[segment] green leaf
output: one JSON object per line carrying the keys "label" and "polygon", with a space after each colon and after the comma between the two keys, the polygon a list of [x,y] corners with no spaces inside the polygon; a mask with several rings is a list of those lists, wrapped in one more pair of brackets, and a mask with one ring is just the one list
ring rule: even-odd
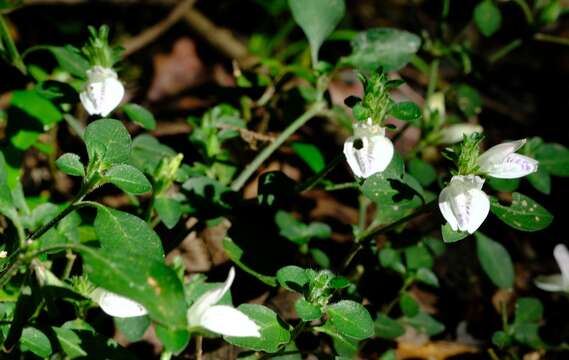
{"label": "green leaf", "polygon": [[401,296],[399,301],[399,305],[401,309],[401,310],[405,316],[410,318],[415,316],[419,313],[420,309],[419,305],[415,299],[407,292],[404,292]]}
{"label": "green leaf", "polygon": [[292,214],[279,210],[275,216],[275,221],[280,229],[280,235],[299,245],[307,244],[312,238],[320,238],[322,239],[331,237],[331,228],[326,224],[318,222],[314,222],[308,225],[304,224],[296,219]]}
{"label": "green leaf", "polygon": [[145,108],[137,104],[129,103],[130,104],[125,104],[122,108],[127,116],[128,116],[130,120],[138,124],[144,128],[148,130],[154,130],[156,127],[156,121],[153,114]]}
{"label": "green leaf", "polygon": [[341,357],[338,359],[353,359],[358,351],[358,340],[349,337],[345,335],[336,328],[328,320],[323,326],[315,327],[314,330],[324,333],[332,337],[333,342],[335,351]]}
{"label": "green leaf", "polygon": [[515,316],[514,325],[525,323],[539,323],[543,316],[544,309],[542,303],[538,299],[530,297],[523,297],[516,300],[515,312]]}
{"label": "green leaf", "polygon": [[443,240],[446,243],[453,243],[461,240],[471,235],[467,232],[455,231],[454,232],[448,223],[445,223],[445,224],[441,226],[441,232]]}
{"label": "green leaf", "polygon": [[316,305],[312,304],[303,298],[299,298],[295,303],[294,307],[300,319],[304,321],[310,321],[319,319],[322,315],[321,308]]}
{"label": "green leaf", "polygon": [[513,286],[514,278],[514,268],[509,254],[505,248],[499,243],[491,239],[479,232],[475,233],[477,249],[477,253],[481,266],[492,282],[497,286],[501,288],[510,288]]}
{"label": "green leaf", "polygon": [[498,7],[494,4],[492,0],[483,0],[475,7],[474,12],[474,20],[480,31],[483,35],[487,37],[492,35],[500,28],[502,19],[500,11]]}
{"label": "green leaf", "polygon": [[331,261],[327,254],[323,251],[317,248],[311,248],[310,250],[310,254],[311,254],[316,264],[318,264],[321,268],[328,269],[331,267]]}
{"label": "green leaf", "polygon": [[375,334],[377,337],[389,339],[394,339],[404,334],[405,330],[403,326],[396,320],[392,319],[386,315],[379,312],[375,321]]}
{"label": "green leaf", "polygon": [[132,194],[143,194],[152,191],[152,186],[148,180],[140,170],[130,165],[124,164],[112,166],[104,175],[105,180],[113,184],[125,192]]}
{"label": "green leaf", "polygon": [[408,171],[412,176],[418,180],[423,187],[426,187],[432,184],[436,179],[437,174],[434,167],[430,164],[418,158],[414,158],[409,161],[408,166]]}
{"label": "green leaf", "polygon": [[258,325],[261,337],[223,337],[227,342],[233,345],[257,351],[262,351],[270,353],[274,353],[278,351],[281,345],[289,343],[291,336],[291,330],[290,326],[280,319],[276,313],[270,309],[264,306],[255,304],[242,304],[237,308],[246,315]]}
{"label": "green leaf", "polygon": [[405,248],[405,255],[407,267],[412,270],[416,270],[420,268],[431,268],[433,264],[433,260],[431,255],[425,247],[420,245],[416,245]]}
{"label": "green leaf", "polygon": [[84,135],[84,139],[89,157],[90,162],[97,160],[106,168],[116,164],[128,163],[131,149],[131,140],[130,135],[122,123],[116,120],[110,119],[101,119],[93,122],[87,126]]}
{"label": "green leaf", "polygon": [[26,150],[38,143],[38,139],[41,133],[37,131],[31,130],[19,129],[16,134],[10,138],[10,142],[13,144],[16,149],[21,150]]}
{"label": "green leaf", "polygon": [[379,252],[378,256],[380,263],[383,267],[390,268],[400,273],[405,273],[405,267],[402,262],[401,256],[397,250],[390,248],[385,248]]}
{"label": "green leaf", "polygon": [[95,231],[103,249],[108,252],[128,254],[136,254],[143,257],[160,261],[164,258],[164,253],[161,241],[159,237],[145,221],[131,214],[99,205],[97,208],[97,214],[94,223]]}
{"label": "green leaf", "polygon": [[150,325],[151,321],[149,317],[145,315],[143,316],[138,316],[134,317],[122,318],[115,317],[113,318],[115,325],[127,339],[130,342],[135,342],[140,340]]}
{"label": "green leaf", "polygon": [[22,352],[29,351],[40,357],[45,358],[49,357],[51,355],[52,351],[51,345],[48,337],[44,333],[37,329],[33,327],[27,327],[23,329],[22,334],[20,340],[20,349]]}
{"label": "green leaf", "polygon": [[85,170],[83,165],[78,155],[73,153],[65,153],[56,160],[56,165],[65,173],[72,176],[81,176],[81,177],[85,176]]}
{"label": "green leaf", "polygon": [[136,137],[132,142],[131,163],[140,170],[149,174],[153,174],[160,164],[160,163],[163,158],[175,156],[176,154],[172,149],[167,146],[162,144],[155,138],[150,135],[143,134]]}
{"label": "green leaf", "polygon": [[182,208],[180,203],[174,199],[164,196],[159,196],[155,198],[154,206],[160,219],[165,225],[168,229],[172,229],[179,221],[182,215]]}
{"label": "green leaf", "polygon": [[456,89],[457,102],[460,109],[468,118],[477,114],[481,111],[482,107],[482,100],[480,95],[477,90],[465,84],[460,84]]}
{"label": "green leaf", "polygon": [[339,302],[329,306],[326,308],[326,312],[333,325],[337,328],[339,332],[349,337],[360,340],[365,339],[374,335],[374,323],[369,313],[362,304],[349,300],[343,300]]}
{"label": "green leaf", "polygon": [[344,16],[345,10],[345,5],[344,0],[313,0],[309,1],[299,0],[289,0],[288,2],[294,20],[302,29],[308,39],[311,49],[311,53],[313,66],[316,66],[318,62],[318,53],[321,46],[326,39],[333,31]]}
{"label": "green leaf", "polygon": [[226,253],[230,259],[242,269],[256,278],[262,282],[272,287],[276,286],[277,282],[276,278],[269,276],[261,274],[255,271],[241,261],[241,257],[243,256],[243,250],[234,242],[229,238],[226,237],[223,241],[223,247]]}
{"label": "green leaf", "polygon": [[413,125],[419,127],[421,126],[420,120],[422,116],[422,111],[418,105],[411,101],[407,101],[405,102],[396,103],[391,106],[389,110],[389,114],[397,119],[407,121]]}
{"label": "green leaf", "polygon": [[291,146],[295,152],[313,171],[317,173],[324,169],[325,165],[325,160],[322,154],[318,148],[314,144],[295,142]]}
{"label": "green leaf", "polygon": [[84,270],[91,282],[100,287],[138,302],[146,308],[151,318],[165,326],[186,329],[186,306],[183,287],[174,270],[154,258],[138,255],[117,251],[101,251],[82,246],[75,247],[81,254],[84,261]]}
{"label": "green leaf", "polygon": [[418,280],[428,285],[435,286],[433,287],[438,287],[439,285],[439,281],[436,275],[431,269],[425,268],[421,268],[417,271],[416,276],[417,280]]}
{"label": "green leaf", "polygon": [[87,356],[87,354],[81,346],[81,339],[73,330],[61,327],[51,327],[55,333],[60,345],[62,349],[69,359],[72,359],[84,356]]}
{"label": "green leaf", "polygon": [[35,119],[39,121],[42,125],[48,126],[56,123],[63,119],[63,115],[60,111],[52,102],[41,96],[35,90],[19,90],[12,92],[11,104]]}
{"label": "green leaf", "polygon": [[533,200],[526,196],[516,192],[512,193],[512,203],[508,206],[501,205],[497,199],[491,196],[491,211],[501,220],[505,223],[518,230],[531,232],[541,230],[546,228],[553,222],[553,215],[540,205]]}
{"label": "green leaf", "polygon": [[564,177],[569,177],[569,149],[560,144],[552,143],[540,145],[536,151],[535,159],[539,161],[539,167],[544,169],[552,175]]}
{"label": "green leaf", "polygon": [[360,33],[351,41],[352,53],[345,61],[364,71],[373,72],[377,70],[380,66],[386,71],[396,71],[404,67],[411,59],[414,54],[419,50],[421,43],[421,39],[416,35],[409,32],[390,28],[374,28]]}
{"label": "green leaf", "polygon": [[527,179],[534,188],[539,191],[547,195],[549,195],[551,191],[551,176],[543,167],[539,167],[537,171],[527,176]]}
{"label": "green leaf", "polygon": [[280,285],[285,288],[290,290],[302,293],[306,285],[309,283],[309,279],[304,269],[297,266],[289,265],[291,266],[286,266],[278,270],[276,274],[276,278]]}
{"label": "green leaf", "polygon": [[520,179],[501,179],[490,177],[487,180],[487,182],[491,188],[497,191],[504,192],[512,192],[516,190],[519,186],[520,182]]}
{"label": "green leaf", "polygon": [[[10,34],[10,32],[1,14],[0,15],[0,58],[4,60],[15,67],[24,74],[26,74],[26,67],[19,52],[18,51]],[[5,7],[9,7],[12,6],[9,2]]]}
{"label": "green leaf", "polygon": [[510,336],[503,331],[497,331],[493,334],[492,338],[492,342],[497,346],[500,348],[505,348],[505,347],[510,345],[512,340]]}
{"label": "green leaf", "polygon": [[425,313],[421,312],[414,317],[406,319],[410,326],[412,326],[418,330],[426,333],[427,335],[432,336],[436,335],[444,331],[445,327],[442,323],[439,322],[429,315]]}
{"label": "green leaf", "polygon": [[0,213],[12,219],[17,218],[17,212],[15,207],[13,203],[12,193],[8,183],[8,178],[7,174],[8,170],[4,156],[4,155],[0,150]]}
{"label": "green leaf", "polygon": [[156,328],[156,334],[167,351],[172,353],[177,354],[184,350],[188,344],[190,339],[190,332],[185,329],[170,329],[167,327],[157,324],[155,330]]}
{"label": "green leaf", "polygon": [[56,46],[43,46],[38,48],[38,50],[42,49],[47,50],[52,53],[61,68],[66,71],[70,74],[81,79],[86,78],[86,72],[89,67],[89,62],[82,56],[78,50],[71,46],[58,47]]}

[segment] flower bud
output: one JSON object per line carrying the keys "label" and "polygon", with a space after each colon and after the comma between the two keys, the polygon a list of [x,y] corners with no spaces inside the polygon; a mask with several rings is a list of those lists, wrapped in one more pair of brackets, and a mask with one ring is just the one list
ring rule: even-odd
{"label": "flower bud", "polygon": [[463,140],[465,134],[468,136],[474,133],[481,133],[484,129],[479,125],[467,123],[461,123],[459,124],[453,124],[441,129],[440,134],[439,143],[444,144],[454,144],[459,142]]}
{"label": "flower bud", "polygon": [[110,68],[106,68],[99,66],[94,66],[87,71],[87,81],[83,90],[80,94],[80,99],[86,111],[91,115],[98,115],[105,117],[109,114],[120,104],[125,92],[124,87],[118,79],[116,72]]}

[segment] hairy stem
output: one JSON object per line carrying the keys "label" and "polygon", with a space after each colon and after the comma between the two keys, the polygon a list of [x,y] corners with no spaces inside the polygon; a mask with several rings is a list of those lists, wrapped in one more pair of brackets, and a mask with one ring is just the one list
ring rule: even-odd
{"label": "hairy stem", "polygon": [[387,232],[399,226],[432,209],[437,202],[434,200],[419,208],[412,213],[388,225],[382,225],[372,226],[358,235],[356,236],[354,245],[342,265],[342,271],[346,270],[349,266],[354,258],[363,248],[363,243],[372,239],[376,236]]}
{"label": "hairy stem", "polygon": [[235,179],[231,185],[231,189],[234,191],[239,191],[244,186],[246,182],[270,155],[275,151],[297,130],[309,120],[320,113],[324,109],[325,103],[321,102],[317,102],[311,106],[308,110],[295,120],[269,145],[265,148],[255,157],[251,163],[246,166],[239,176]]}

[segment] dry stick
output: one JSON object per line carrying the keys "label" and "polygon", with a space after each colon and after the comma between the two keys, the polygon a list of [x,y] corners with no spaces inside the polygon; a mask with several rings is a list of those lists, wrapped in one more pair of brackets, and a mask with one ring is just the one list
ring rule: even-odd
{"label": "dry stick", "polygon": [[235,37],[229,29],[221,28],[216,25],[200,12],[194,9],[192,9],[186,13],[185,18],[186,23],[205,40],[228,58],[236,60],[242,67],[248,67],[257,62],[256,58],[251,56],[245,44]]}
{"label": "dry stick", "polygon": [[197,0],[184,0],[171,11],[166,18],[152,26],[138,35],[131,39],[126,41],[124,45],[125,49],[122,54],[124,58],[137,51],[156,40],[160,36],[180,20],[190,9]]}

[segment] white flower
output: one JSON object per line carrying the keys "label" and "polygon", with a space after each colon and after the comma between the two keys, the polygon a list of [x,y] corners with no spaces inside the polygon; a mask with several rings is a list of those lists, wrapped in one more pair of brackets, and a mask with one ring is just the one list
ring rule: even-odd
{"label": "white flower", "polygon": [[537,171],[538,167],[538,161],[529,157],[514,153],[526,143],[525,139],[521,140],[503,143],[492,147],[485,152],[479,157],[478,162],[481,171],[492,177],[506,179],[510,179],[522,177]]}
{"label": "white flower", "polygon": [[190,328],[201,328],[223,335],[237,337],[260,337],[259,326],[246,315],[231,306],[225,305],[216,305],[229,290],[235,276],[234,268],[231,268],[225,283],[214,289],[208,291],[198,298],[188,310],[187,315],[188,324]]}
{"label": "white flower", "polygon": [[120,103],[123,97],[125,92],[123,84],[119,81],[116,72],[109,68],[105,68],[100,66],[94,66],[87,71],[87,81],[84,89],[80,94],[80,99],[86,111],[91,115],[100,115],[104,117],[111,113]]}
{"label": "white flower", "polygon": [[444,144],[454,144],[459,142],[463,140],[465,134],[468,136],[476,132],[481,133],[484,129],[479,125],[467,123],[461,123],[459,124],[453,124],[448,126],[444,128],[440,131],[439,143]]}
{"label": "white flower", "polygon": [[535,285],[541,289],[546,291],[559,292],[565,292],[569,293],[569,252],[566,246],[562,244],[557,244],[554,249],[554,256],[562,273],[545,276],[538,276],[535,280]]}
{"label": "white flower", "polygon": [[98,303],[102,310],[109,315],[115,317],[124,318],[142,316],[147,314],[147,310],[140,304],[127,298],[100,288],[97,288],[92,292],[90,296],[94,301]]}
{"label": "white flower", "polygon": [[345,141],[343,151],[347,161],[354,174],[359,177],[366,178],[376,173],[381,172],[389,165],[394,153],[394,148],[392,142],[385,135],[385,129],[378,125],[373,125],[370,117],[365,124],[354,124],[354,136],[350,137]]}
{"label": "white flower", "polygon": [[5,258],[6,258],[8,254],[7,251],[3,250],[1,251],[0,252],[0,259]]}
{"label": "white flower", "polygon": [[473,175],[463,176],[458,176],[453,176],[448,186],[443,189],[439,196],[439,207],[443,216],[447,221],[453,231],[466,231],[471,234],[475,232],[481,225],[489,213],[490,207],[490,202],[488,196],[481,190],[485,180],[478,176]]}

